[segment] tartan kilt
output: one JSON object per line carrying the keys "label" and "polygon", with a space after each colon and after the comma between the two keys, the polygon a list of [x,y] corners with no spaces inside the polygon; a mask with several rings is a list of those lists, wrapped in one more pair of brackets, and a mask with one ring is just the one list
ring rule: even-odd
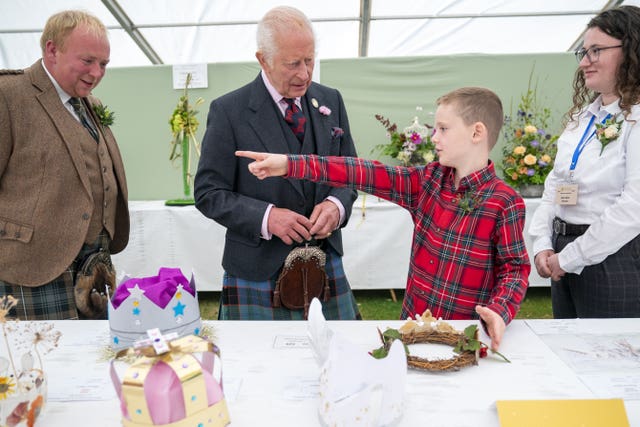
{"label": "tartan kilt", "polygon": [[[291,310],[285,307],[273,307],[272,302],[276,281],[280,271],[270,280],[256,282],[245,280],[224,272],[222,294],[220,300],[219,320],[304,320],[304,310]],[[326,320],[360,320],[361,316],[351,289],[344,272],[341,258],[333,248],[327,248],[325,269],[329,280],[330,298],[328,302],[322,302],[322,310]]]}
{"label": "tartan kilt", "polygon": [[59,276],[50,282],[43,285],[33,287],[10,284],[0,280],[0,296],[11,295],[19,300],[17,305],[9,312],[8,317],[24,320],[68,320],[81,318],[76,307],[74,296],[74,288],[76,275],[86,256],[102,248],[107,251],[109,250],[110,237],[104,229],[93,244],[85,243],[71,265]]}

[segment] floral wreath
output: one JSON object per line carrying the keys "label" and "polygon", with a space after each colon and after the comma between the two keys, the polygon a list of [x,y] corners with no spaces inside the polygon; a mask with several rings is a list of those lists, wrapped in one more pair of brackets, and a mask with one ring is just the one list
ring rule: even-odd
{"label": "floral wreath", "polygon": [[[461,368],[478,364],[478,360],[487,356],[488,345],[478,340],[478,325],[471,325],[465,328],[464,332],[460,332],[444,321],[434,319],[428,309],[420,316],[416,316],[416,320],[409,319],[405,324],[398,329],[387,328],[384,333],[378,330],[383,346],[369,353],[375,358],[385,358],[392,344],[397,338],[404,343],[408,366],[414,369],[435,372],[457,371]],[[432,360],[411,355],[407,345],[419,343],[434,343],[452,346],[456,355],[447,359],[436,359]],[[505,356],[496,351],[492,351],[505,361],[511,363]]]}

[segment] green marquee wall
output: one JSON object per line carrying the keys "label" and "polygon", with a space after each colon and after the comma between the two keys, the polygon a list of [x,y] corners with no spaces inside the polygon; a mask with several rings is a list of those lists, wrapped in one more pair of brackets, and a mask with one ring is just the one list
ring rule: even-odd
{"label": "green marquee wall", "polygon": [[[537,87],[539,100],[553,112],[552,131],[559,132],[563,115],[570,104],[572,79],[577,65],[571,53],[558,54],[514,55],[466,55],[427,57],[340,59],[320,61],[320,78],[322,83],[340,90],[345,100],[354,139],[360,156],[390,162],[390,158],[381,158],[372,148],[386,142],[386,131],[375,119],[375,114],[383,114],[401,128],[410,124],[418,106],[423,108],[419,116],[422,122],[432,123],[435,100],[439,96],[460,86],[483,86],[494,90],[502,99],[506,113],[515,112],[520,97],[527,89],[532,69]],[[118,140],[124,158],[131,200],[160,200],[181,197],[182,191],[181,164],[169,162],[171,134],[168,121],[183,91],[172,89],[172,66],[153,66],[110,69],[100,85],[94,92],[117,116],[112,129]],[[196,135],[200,141],[204,133],[209,103],[217,97],[254,79],[259,70],[257,63],[217,63],[208,65],[208,89],[190,89],[190,101],[202,96],[206,102],[199,107],[198,118],[202,124]],[[492,153],[492,159],[499,163],[501,150],[501,140]]]}

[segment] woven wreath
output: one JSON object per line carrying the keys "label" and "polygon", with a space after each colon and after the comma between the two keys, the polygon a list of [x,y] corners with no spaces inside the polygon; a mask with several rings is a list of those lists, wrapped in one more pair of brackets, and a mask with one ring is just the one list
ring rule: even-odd
{"label": "woven wreath", "polygon": [[[384,333],[377,329],[383,346],[372,351],[372,356],[376,358],[385,358],[392,344],[397,338],[403,342],[407,356],[407,363],[410,368],[426,371],[437,372],[456,371],[466,366],[477,365],[480,358],[486,357],[488,346],[478,340],[478,325],[469,325],[462,333],[456,330],[446,322],[434,319],[428,309],[422,316],[417,316],[416,320],[410,319],[398,329],[387,328]],[[452,346],[456,355],[447,359],[436,359],[432,360],[411,355],[408,345],[420,343],[434,343]],[[508,362],[510,361],[499,352],[494,352]]]}

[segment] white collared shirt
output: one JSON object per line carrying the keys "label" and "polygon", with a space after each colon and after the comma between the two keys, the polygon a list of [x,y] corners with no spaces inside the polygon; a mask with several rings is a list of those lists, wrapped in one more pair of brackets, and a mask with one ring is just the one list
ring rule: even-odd
{"label": "white collared shirt", "polygon": [[[640,126],[636,121],[640,121],[640,106],[634,105],[628,118],[622,124],[620,136],[606,146],[600,155],[602,144],[593,136],[580,155],[573,176],[573,183],[578,185],[577,205],[559,205],[555,203],[556,187],[569,182],[569,169],[576,148],[591,118],[595,114],[595,121],[600,122],[609,114],[614,115],[621,112],[617,101],[607,106],[601,106],[600,96],[581,113],[577,128],[574,122],[569,123],[557,142],[558,150],[553,169],[547,178],[541,204],[534,215],[528,231],[534,240],[533,249],[534,254],[546,249],[552,249],[552,220],[556,216],[571,224],[591,224],[587,232],[565,247],[559,254],[559,264],[564,271],[579,274],[585,266],[600,263],[609,255],[614,253],[640,233]],[[593,124],[587,135],[595,129]]]}
{"label": "white collared shirt", "polygon": [[51,81],[59,96],[64,107],[72,114],[74,118],[80,122],[80,118],[71,105],[68,101],[70,100],[71,96],[64,91],[57,82],[53,76],[52,76],[42,60],[41,61],[43,68]]}

